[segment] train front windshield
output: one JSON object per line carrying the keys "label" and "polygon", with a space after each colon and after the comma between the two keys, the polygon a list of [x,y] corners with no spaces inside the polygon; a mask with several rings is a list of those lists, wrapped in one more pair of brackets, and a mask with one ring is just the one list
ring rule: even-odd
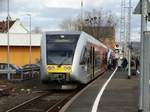
{"label": "train front windshield", "polygon": [[52,64],[57,65],[68,65],[72,64],[74,54],[76,46],[79,36],[80,35],[46,35],[47,56],[47,63],[48,65]]}

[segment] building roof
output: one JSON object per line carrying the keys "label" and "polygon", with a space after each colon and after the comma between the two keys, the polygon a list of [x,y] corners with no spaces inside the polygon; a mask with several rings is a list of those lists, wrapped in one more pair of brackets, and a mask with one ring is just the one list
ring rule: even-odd
{"label": "building roof", "polygon": [[[8,30],[8,21],[0,21],[0,33],[6,33]],[[9,30],[11,28],[16,21],[17,20],[10,20],[9,23]]]}
{"label": "building roof", "polygon": [[[18,33],[14,34],[10,33],[9,36],[9,45],[12,46],[30,46],[30,34],[29,33],[27,34],[16,34]],[[42,38],[42,34],[31,34],[31,46],[40,46],[41,38]],[[8,46],[7,34],[5,33],[0,33],[0,46]]]}

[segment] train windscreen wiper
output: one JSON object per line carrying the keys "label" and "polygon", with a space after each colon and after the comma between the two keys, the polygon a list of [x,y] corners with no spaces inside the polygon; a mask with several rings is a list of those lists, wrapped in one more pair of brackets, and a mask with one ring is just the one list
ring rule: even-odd
{"label": "train windscreen wiper", "polygon": [[62,65],[68,58],[64,58],[60,64],[58,64],[58,67],[61,67]]}
{"label": "train windscreen wiper", "polygon": [[49,59],[48,64],[57,64],[51,59]]}

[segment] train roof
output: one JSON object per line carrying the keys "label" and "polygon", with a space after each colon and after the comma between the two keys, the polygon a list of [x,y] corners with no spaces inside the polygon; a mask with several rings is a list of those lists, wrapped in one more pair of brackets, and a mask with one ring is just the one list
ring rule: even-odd
{"label": "train roof", "polygon": [[101,41],[96,39],[92,36],[84,32],[82,32],[81,35],[82,36],[86,35],[85,36],[87,41],[95,44],[98,46],[102,47],[106,49],[110,49],[105,45],[101,42]]}
{"label": "train roof", "polygon": [[77,31],[46,31],[45,34],[50,34],[54,35],[59,34],[69,34],[67,35],[72,34],[79,34],[80,36],[81,32]]}
{"label": "train roof", "polygon": [[55,35],[59,34],[63,34],[66,35],[64,34],[68,35],[72,35],[70,34],[75,35],[80,35],[80,39],[81,37],[85,38],[86,41],[96,44],[96,45],[101,46],[106,49],[110,49],[108,47],[101,42],[99,42],[101,41],[94,38],[94,37],[90,35],[85,32],[81,31],[46,31],[45,34]]}

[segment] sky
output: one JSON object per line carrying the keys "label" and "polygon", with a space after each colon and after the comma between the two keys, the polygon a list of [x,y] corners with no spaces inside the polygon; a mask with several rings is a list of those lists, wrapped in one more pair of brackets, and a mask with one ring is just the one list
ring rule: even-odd
{"label": "sky", "polygon": [[[27,15],[27,14],[31,14],[32,20],[32,28],[36,27],[40,27],[44,30],[53,30],[51,31],[57,30],[61,30],[60,27],[61,22],[65,19],[70,18],[76,18],[79,14],[80,16],[81,8],[81,0],[9,0],[10,2],[10,15],[12,19],[14,19],[19,18],[22,22],[28,29],[29,25],[29,18]],[[111,11],[118,19],[120,18],[121,6],[121,0],[83,0],[84,7],[84,11],[90,11],[93,9],[101,10],[102,9],[105,11]],[[140,36],[140,16],[136,15],[132,15],[132,21],[131,19],[132,26],[132,30],[131,37],[132,35],[132,40],[137,41],[139,40]],[[2,20],[6,18],[7,5],[6,2],[8,0],[0,0],[0,20]],[[132,12],[139,1],[140,0],[132,0]],[[116,37],[119,38],[119,28],[117,28],[117,30]],[[128,3],[128,0],[126,0],[126,3]],[[118,23],[119,25],[119,20]]]}

